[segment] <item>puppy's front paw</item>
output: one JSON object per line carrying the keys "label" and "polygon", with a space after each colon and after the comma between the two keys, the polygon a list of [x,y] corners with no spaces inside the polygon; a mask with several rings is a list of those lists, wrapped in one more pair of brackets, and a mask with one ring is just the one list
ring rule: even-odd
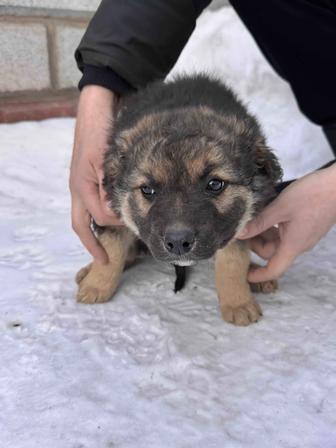
{"label": "puppy's front paw", "polygon": [[89,272],[91,268],[91,262],[90,264],[80,269],[77,273],[75,277],[75,280],[78,285],[80,284],[82,280],[86,277]]}
{"label": "puppy's front paw", "polygon": [[234,306],[225,304],[220,304],[222,315],[224,320],[230,323],[240,326],[246,326],[250,324],[259,320],[262,315],[261,309],[258,303],[251,297],[247,302],[242,304],[238,306]]}
{"label": "puppy's front paw", "polygon": [[100,303],[108,302],[111,298],[112,293],[108,290],[101,289],[90,285],[86,285],[84,281],[79,287],[77,295],[77,301],[81,303],[91,304]]}
{"label": "puppy's front paw", "polygon": [[278,288],[278,284],[277,280],[270,280],[268,281],[261,282],[255,283],[250,283],[250,287],[252,292],[258,293],[262,293],[267,294],[275,292]]}
{"label": "puppy's front paw", "polygon": [[105,272],[99,267],[94,267],[92,263],[79,271],[75,278],[77,285],[78,283],[77,301],[81,303],[91,304],[108,302],[112,296],[118,284],[114,280],[112,275],[107,276]]}

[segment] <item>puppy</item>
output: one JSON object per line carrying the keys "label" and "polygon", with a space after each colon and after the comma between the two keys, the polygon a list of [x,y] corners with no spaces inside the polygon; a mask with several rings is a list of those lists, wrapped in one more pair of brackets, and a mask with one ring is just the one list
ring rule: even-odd
{"label": "puppy", "polygon": [[[180,77],[168,83],[157,82],[123,100],[116,118],[104,162],[104,186],[112,208],[125,223],[125,227],[104,228],[99,231],[99,240],[109,255],[109,264],[103,266],[94,262],[77,273],[78,301],[86,303],[106,302],[114,294],[125,266],[136,258],[136,240],[141,240],[156,259],[180,266],[192,265],[198,261],[215,256],[215,280],[223,319],[237,325],[247,325],[258,320],[261,315],[260,308],[252,296],[247,274],[250,264],[248,244],[236,240],[236,236],[249,220],[275,197],[275,185],[281,177],[282,171],[277,159],[267,146],[264,137],[256,120],[237,99],[230,89],[218,80],[204,75]],[[271,291],[276,286],[274,281],[255,286],[259,290]]]}

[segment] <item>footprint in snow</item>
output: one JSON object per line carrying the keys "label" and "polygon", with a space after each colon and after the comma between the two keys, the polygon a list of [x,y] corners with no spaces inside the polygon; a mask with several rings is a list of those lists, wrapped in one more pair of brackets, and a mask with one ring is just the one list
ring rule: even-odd
{"label": "footprint in snow", "polygon": [[31,268],[41,268],[47,265],[50,261],[44,250],[39,249],[31,246],[32,247],[18,247],[11,249],[8,248],[0,251],[0,265],[7,267],[14,268],[19,270],[23,270]]}
{"label": "footprint in snow", "polygon": [[48,231],[48,229],[44,227],[28,226],[27,226],[15,231],[13,236],[15,241],[24,242],[34,241],[39,240],[43,238],[47,235]]}

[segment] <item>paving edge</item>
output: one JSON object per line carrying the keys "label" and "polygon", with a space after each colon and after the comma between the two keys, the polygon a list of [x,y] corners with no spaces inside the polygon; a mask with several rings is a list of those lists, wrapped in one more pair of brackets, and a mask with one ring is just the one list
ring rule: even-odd
{"label": "paving edge", "polygon": [[34,121],[57,117],[74,117],[76,116],[78,97],[71,96],[70,98],[62,97],[61,98],[53,97],[45,99],[36,100],[22,99],[14,101],[3,102],[0,106],[0,123],[12,123],[20,121]]}

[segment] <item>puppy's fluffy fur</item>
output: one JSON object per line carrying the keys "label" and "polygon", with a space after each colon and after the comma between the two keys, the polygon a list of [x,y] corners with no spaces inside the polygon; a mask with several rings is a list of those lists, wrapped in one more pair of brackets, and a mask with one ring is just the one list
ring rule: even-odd
{"label": "puppy's fluffy fur", "polygon": [[[79,284],[78,301],[90,303],[105,301],[111,297],[116,289],[125,264],[132,262],[136,255],[136,241],[140,239],[157,259],[178,265],[191,265],[199,260],[215,256],[215,278],[223,319],[242,326],[258,320],[261,312],[251,293],[246,277],[250,262],[248,249],[244,243],[238,242],[235,238],[244,225],[275,196],[275,185],[283,174],[275,156],[267,146],[264,137],[256,120],[237,99],[230,89],[217,80],[201,75],[180,77],[169,83],[157,82],[122,101],[111,136],[104,163],[105,178],[104,183],[108,198],[114,210],[126,224],[126,229],[106,228],[99,232],[100,241],[110,255],[110,264],[103,266],[93,263],[79,272],[77,279]],[[269,292],[275,284],[269,283],[256,287]]]}

